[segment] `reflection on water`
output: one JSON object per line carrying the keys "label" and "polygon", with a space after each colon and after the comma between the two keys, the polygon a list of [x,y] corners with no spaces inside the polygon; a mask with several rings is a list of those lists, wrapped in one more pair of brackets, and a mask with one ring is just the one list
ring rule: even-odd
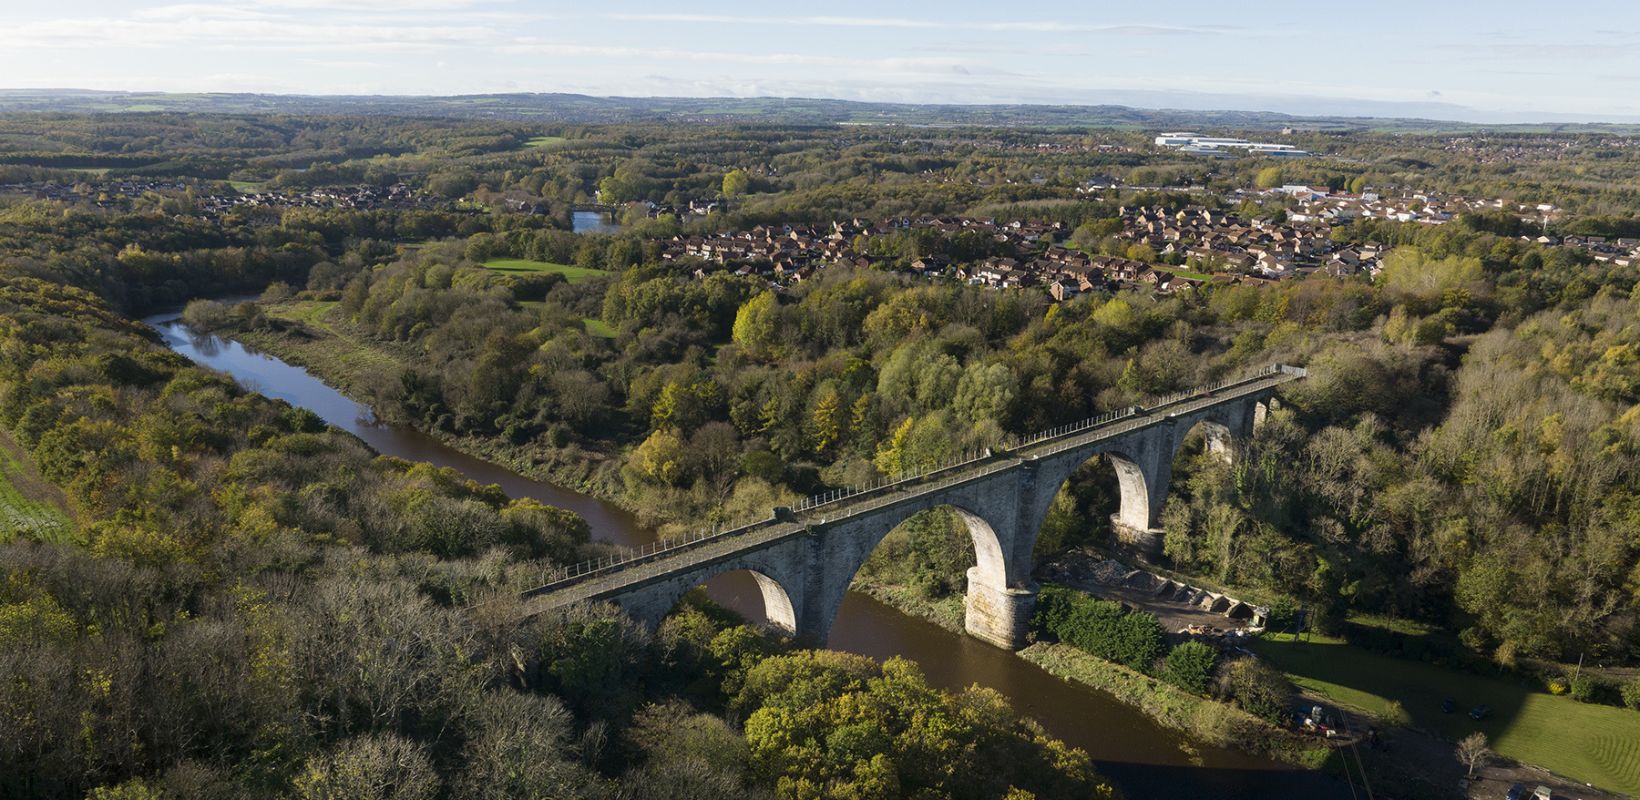
{"label": "reflection on water", "polygon": [[621,231],[621,226],[613,222],[609,215],[595,211],[574,211],[572,215],[572,230],[576,233],[612,234]]}
{"label": "reflection on water", "polygon": [[286,363],[231,340],[195,333],[173,316],[148,319],[172,349],[198,363],[233,376],[239,383],[269,396],[312,411],[329,424],[352,433],[379,453],[412,461],[424,461],[456,469],[481,484],[498,484],[511,497],[528,497],[577,512],[586,519],[595,537],[628,546],[651,542],[654,533],[641,527],[631,513],[579,492],[543,482],[531,480],[492,463],[466,455],[415,429],[378,423],[371,410],[336,391],[303,369]]}
{"label": "reflection on water", "polygon": [[[1012,654],[901,613],[866,596],[850,592],[833,627],[828,646],[879,659],[900,656],[916,660],[935,686],[958,691],[976,683],[998,690],[1021,712],[1038,720],[1053,735],[1087,751],[1130,798],[1230,799],[1338,797],[1341,786],[1318,774],[1293,770],[1231,750],[1192,744],[1108,695],[1056,678]],[[304,370],[219,336],[196,335],[171,313],[145,320],[159,331],[168,347],[196,362],[229,374],[246,387],[310,410],[330,424],[352,433],[382,454],[454,468],[481,483],[499,484],[510,497],[529,497],[582,514],[596,539],[631,545],[652,541],[655,533],[638,525],[632,514],[588,495],[524,477],[496,465],[465,455],[418,431],[378,422],[369,408],[344,396]],[[761,593],[748,572],[721,575],[708,583],[709,597],[757,621],[763,618]]]}

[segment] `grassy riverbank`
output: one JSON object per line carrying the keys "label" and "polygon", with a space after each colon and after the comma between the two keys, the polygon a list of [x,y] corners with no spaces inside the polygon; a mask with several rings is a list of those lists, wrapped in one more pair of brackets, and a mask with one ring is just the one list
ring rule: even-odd
{"label": "grassy riverbank", "polygon": [[1055,676],[1099,689],[1140,710],[1159,724],[1210,744],[1232,748],[1310,769],[1322,768],[1332,751],[1316,740],[1300,736],[1267,723],[1230,705],[1192,694],[1157,679],[1086,653],[1070,645],[1040,642],[1019,651],[1017,655],[1038,665]]}

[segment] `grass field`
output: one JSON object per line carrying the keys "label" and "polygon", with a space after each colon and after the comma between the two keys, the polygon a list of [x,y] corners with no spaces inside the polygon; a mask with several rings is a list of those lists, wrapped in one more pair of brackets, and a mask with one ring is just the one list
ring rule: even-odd
{"label": "grass field", "polygon": [[577,283],[596,277],[610,275],[607,271],[568,265],[522,259],[499,259],[486,262],[485,267],[492,270],[515,273],[561,273],[572,283]]}
{"label": "grass field", "polygon": [[[600,319],[587,317],[582,320],[587,333],[592,336],[602,338],[616,338],[617,332],[613,327]],[[543,301],[520,301],[519,306],[529,310],[538,310],[546,306]]]}
{"label": "grass field", "polygon": [[8,542],[19,535],[45,542],[68,543],[75,539],[75,527],[59,505],[55,490],[43,480],[9,438],[0,433],[0,542]]}
{"label": "grass field", "polygon": [[266,183],[262,182],[231,180],[228,182],[233,189],[242,193],[254,193],[262,191]]}
{"label": "grass field", "polygon": [[[1396,701],[1413,724],[1454,740],[1477,730],[1486,733],[1498,754],[1609,790],[1640,796],[1640,713],[1627,709],[1582,703],[1512,682],[1453,671],[1427,664],[1377,654],[1321,635],[1300,643],[1287,634],[1265,637],[1253,646],[1257,653],[1293,677],[1295,683],[1341,704],[1379,715],[1389,712]],[[1483,702],[1492,708],[1490,716],[1478,722],[1467,717],[1467,709]],[[1439,710],[1445,697],[1455,698],[1461,709],[1448,715]]]}
{"label": "grass field", "polygon": [[317,335],[313,338],[294,336],[281,337],[254,331],[242,332],[236,336],[252,346],[276,351],[280,358],[312,369],[334,385],[360,396],[362,388],[396,378],[404,369],[400,356],[373,342],[366,342],[342,327],[327,314],[338,304],[334,301],[296,301],[262,306],[269,317],[301,323]]}
{"label": "grass field", "polygon": [[531,148],[545,147],[567,141],[566,137],[554,136],[538,136],[526,141],[525,146]]}

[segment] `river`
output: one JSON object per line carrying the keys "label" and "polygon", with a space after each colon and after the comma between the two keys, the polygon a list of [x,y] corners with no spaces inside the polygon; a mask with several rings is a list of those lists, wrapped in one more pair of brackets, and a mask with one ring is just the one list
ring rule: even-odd
{"label": "river", "polygon": [[572,211],[572,230],[576,233],[607,233],[611,234],[620,232],[621,226],[612,220],[611,215],[597,211]]}
{"label": "river", "polygon": [[[955,691],[976,683],[1002,692],[1017,710],[1039,721],[1053,735],[1091,754],[1102,772],[1130,797],[1193,800],[1338,797],[1341,786],[1330,779],[1236,751],[1192,743],[1103,692],[1061,680],[1005,651],[904,614],[865,595],[852,592],[845,599],[826,646],[879,659],[901,656],[917,661],[932,684]],[[353,433],[379,453],[453,468],[481,483],[500,485],[509,496],[534,498],[582,514],[595,538],[624,545],[642,544],[654,538],[629,512],[590,496],[519,475],[503,467],[463,454],[416,430],[377,422],[370,409],[346,397],[306,371],[230,340],[193,334],[173,313],[146,318],[171,349],[202,365],[230,375],[246,387],[312,411],[331,425]],[[707,585],[710,597],[752,618],[762,618],[761,597],[748,574],[729,574],[715,579]]]}

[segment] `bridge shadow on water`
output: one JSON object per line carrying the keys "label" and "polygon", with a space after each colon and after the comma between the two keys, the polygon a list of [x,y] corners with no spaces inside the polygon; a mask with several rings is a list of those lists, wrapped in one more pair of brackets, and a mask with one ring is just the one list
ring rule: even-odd
{"label": "bridge shadow on water", "polygon": [[[976,684],[1000,691],[1020,713],[1038,720],[1050,734],[1088,752],[1100,770],[1132,800],[1159,798],[1183,800],[1239,800],[1299,798],[1350,798],[1347,784],[1319,772],[1306,771],[1229,749],[1194,743],[1177,733],[1161,727],[1135,709],[1099,691],[1059,679],[1026,660],[974,638],[904,614],[865,595],[848,593],[826,646],[882,660],[898,656],[916,661],[932,685],[955,692]],[[748,572],[722,574],[707,584],[708,597],[755,622],[764,621],[761,592]]]}

